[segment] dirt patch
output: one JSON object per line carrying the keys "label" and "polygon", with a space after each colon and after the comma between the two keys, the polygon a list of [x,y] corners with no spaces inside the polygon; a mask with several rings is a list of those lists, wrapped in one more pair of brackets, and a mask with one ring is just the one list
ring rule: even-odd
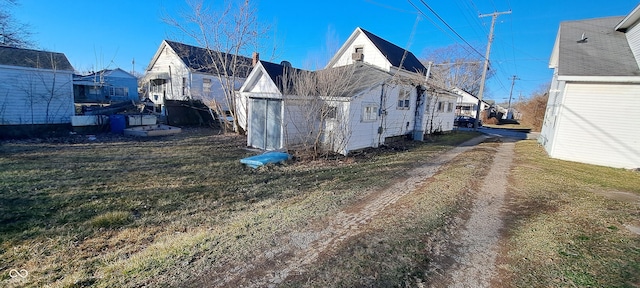
{"label": "dirt patch", "polygon": [[258,253],[253,261],[246,262],[241,266],[225,271],[223,277],[218,276],[214,279],[202,279],[203,283],[214,286],[274,287],[284,282],[289,277],[294,277],[304,272],[307,266],[318,260],[323,254],[328,253],[338,248],[346,240],[363,232],[365,225],[382,212],[387,207],[395,203],[402,197],[415,191],[418,186],[438,172],[443,164],[450,162],[456,156],[473,148],[487,138],[482,136],[471,140],[457,147],[442,154],[429,163],[410,172],[406,180],[397,182],[386,189],[376,192],[327,219],[322,219],[316,223],[309,225],[307,229],[284,235],[279,239],[273,240],[278,243],[276,248]]}

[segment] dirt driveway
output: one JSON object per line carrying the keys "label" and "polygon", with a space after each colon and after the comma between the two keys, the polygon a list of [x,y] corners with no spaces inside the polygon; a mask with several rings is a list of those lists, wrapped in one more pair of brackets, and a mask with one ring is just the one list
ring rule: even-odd
{"label": "dirt driveway", "polygon": [[[308,229],[291,233],[278,243],[285,243],[271,250],[257,253],[255,259],[226,272],[224,277],[216,277],[213,283],[208,281],[207,285],[215,286],[276,287],[290,276],[301,274],[322,255],[337,249],[345,240],[358,235],[364,230],[364,226],[377,216],[387,207],[407,195],[415,192],[417,186],[436,174],[442,166],[460,154],[472,149],[478,144],[488,139],[488,136],[480,136],[440,155],[433,161],[410,172],[408,179],[397,183],[384,190],[375,192],[354,207],[349,207],[323,221],[323,225],[310,225]],[[514,143],[502,143],[499,147],[491,171],[485,180],[466,226],[456,233],[458,239],[454,241],[457,253],[450,258],[455,262],[439,282],[454,287],[488,286],[494,273],[493,264],[496,257],[496,247],[502,225],[500,211],[506,189],[507,177],[513,155]]]}

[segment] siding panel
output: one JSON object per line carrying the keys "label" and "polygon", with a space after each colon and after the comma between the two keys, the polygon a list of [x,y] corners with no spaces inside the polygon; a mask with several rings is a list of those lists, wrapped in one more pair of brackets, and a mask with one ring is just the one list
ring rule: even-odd
{"label": "siding panel", "polygon": [[551,151],[550,156],[561,159],[599,165],[624,168],[635,168],[640,167],[640,134],[636,123],[631,123],[630,112],[640,105],[640,86],[636,85],[614,84],[584,84],[566,83],[566,89],[565,98],[558,114],[555,142]]}

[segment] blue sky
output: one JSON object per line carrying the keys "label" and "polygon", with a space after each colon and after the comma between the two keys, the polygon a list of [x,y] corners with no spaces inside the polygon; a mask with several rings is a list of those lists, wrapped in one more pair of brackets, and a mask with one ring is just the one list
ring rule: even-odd
{"label": "blue sky", "polygon": [[[399,46],[407,48],[419,58],[424,58],[429,51],[456,43],[466,45],[438,19],[423,3],[427,4],[464,39],[484,54],[491,17],[478,18],[479,14],[511,10],[511,14],[500,16],[496,24],[495,35],[490,58],[496,74],[487,84],[486,98],[500,102],[508,97],[511,84],[510,77],[517,74],[513,95],[526,97],[551,79],[552,70],[548,68],[548,62],[560,21],[627,15],[639,2],[630,0],[593,0],[589,1],[567,0],[546,0],[530,1],[508,0],[460,0],[440,1],[412,0],[272,1],[255,1],[259,21],[270,28],[258,49],[262,59],[277,62],[287,60],[298,68],[313,69],[324,66],[330,57],[328,50],[343,43],[356,27],[361,27]],[[188,8],[184,0],[146,0],[142,1],[122,0],[98,1],[63,0],[50,1],[34,0],[19,0],[19,5],[11,9],[18,21],[30,24],[33,35],[32,39],[40,49],[65,53],[76,70],[85,71],[119,67],[127,71],[133,70],[132,60],[135,59],[135,71],[143,72],[163,39],[172,39],[191,44],[190,40],[162,21],[163,12],[175,16]],[[211,6],[221,5],[222,1],[207,1]],[[412,3],[425,14],[418,13]]]}

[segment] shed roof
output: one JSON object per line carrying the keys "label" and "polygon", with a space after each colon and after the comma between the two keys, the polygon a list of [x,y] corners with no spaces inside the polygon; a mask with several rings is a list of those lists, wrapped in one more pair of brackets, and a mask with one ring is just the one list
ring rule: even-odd
{"label": "shed roof", "polygon": [[32,68],[67,71],[73,71],[74,69],[68,60],[66,56],[62,53],[28,49],[3,46],[0,46],[0,65],[16,66]]}
{"label": "shed roof", "polygon": [[[640,70],[624,33],[615,30],[616,26],[626,17],[620,16],[583,20],[562,22],[558,33],[557,54],[558,75],[567,76],[640,76]],[[583,33],[586,40],[581,41]]]}
{"label": "shed roof", "polygon": [[[335,77],[349,77],[349,83],[339,88],[344,90],[339,92],[339,95],[332,95],[339,97],[349,97],[354,96],[362,91],[375,87],[387,80],[391,79],[393,75],[374,66],[364,63],[359,63],[316,71],[310,71],[290,67],[265,61],[260,61],[266,72],[279,89],[281,93],[286,93],[285,88],[290,91],[296,78],[287,75],[291,75],[307,73],[316,80],[319,78],[321,73],[334,73]],[[329,96],[327,95],[318,95],[321,96]],[[283,80],[286,79],[287,84]]]}

